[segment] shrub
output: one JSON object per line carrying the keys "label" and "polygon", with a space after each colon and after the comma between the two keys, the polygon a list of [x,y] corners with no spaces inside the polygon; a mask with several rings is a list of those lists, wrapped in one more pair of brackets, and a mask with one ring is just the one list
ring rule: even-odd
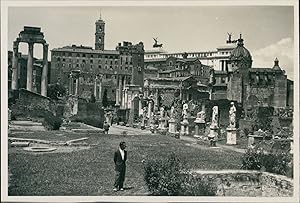
{"label": "shrub", "polygon": [[248,149],[244,155],[242,157],[242,169],[251,170],[260,170],[262,168],[262,164],[260,158],[261,158],[261,154],[256,151],[257,150],[252,149]]}
{"label": "shrub", "polygon": [[208,196],[209,195],[216,195],[216,190],[212,183],[212,182],[205,180],[200,177],[191,175],[186,167],[185,162],[181,160],[173,153],[164,159],[152,160],[146,162],[144,166],[144,179],[149,190],[153,195],[173,196],[196,195]]}
{"label": "shrub", "polygon": [[43,125],[49,130],[59,130],[59,129],[63,122],[62,119],[57,116],[51,115],[53,114],[47,114],[49,115],[45,115]]}
{"label": "shrub", "polygon": [[195,175],[190,174],[188,175],[187,175],[183,185],[182,194],[180,195],[187,196],[214,196],[216,195],[217,187],[214,183],[212,179],[209,179],[205,178]]}
{"label": "shrub", "polygon": [[292,160],[292,156],[288,152],[278,151],[264,152],[252,149],[248,149],[246,153],[243,155],[242,160],[242,169],[253,170],[259,170],[263,168],[268,172],[283,175],[293,176],[291,171],[293,166],[289,166]]}

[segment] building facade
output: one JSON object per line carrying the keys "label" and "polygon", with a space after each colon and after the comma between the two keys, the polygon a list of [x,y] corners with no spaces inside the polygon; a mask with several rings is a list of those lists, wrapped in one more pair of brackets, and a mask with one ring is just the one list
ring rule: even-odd
{"label": "building facade", "polygon": [[95,48],[84,46],[79,46],[73,45],[60,48],[55,48],[51,50],[52,71],[51,72],[51,83],[60,83],[67,89],[69,94],[76,95],[81,98],[89,100],[94,96],[97,102],[102,102],[104,96],[107,97],[108,104],[113,106],[115,105],[121,108],[127,107],[125,100],[125,87],[132,84],[142,86],[144,77],[144,47],[142,42],[134,45],[130,42],[119,43],[115,50],[104,50],[105,23],[101,18],[95,22]]}

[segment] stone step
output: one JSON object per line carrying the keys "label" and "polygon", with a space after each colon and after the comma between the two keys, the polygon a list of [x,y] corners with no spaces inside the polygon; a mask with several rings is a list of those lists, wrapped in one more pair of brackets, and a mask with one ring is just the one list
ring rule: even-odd
{"label": "stone step", "polygon": [[11,145],[9,146],[14,147],[28,147],[30,143],[31,142],[13,142],[9,144]]}

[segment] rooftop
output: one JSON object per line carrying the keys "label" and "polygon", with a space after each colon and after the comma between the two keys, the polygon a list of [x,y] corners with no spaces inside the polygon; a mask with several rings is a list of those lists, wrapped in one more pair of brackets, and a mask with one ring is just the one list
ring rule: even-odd
{"label": "rooftop", "polygon": [[55,48],[50,51],[69,52],[86,53],[105,54],[119,54],[119,51],[113,50],[96,50],[91,47],[84,46],[80,45],[82,46],[71,45],[73,46],[65,46],[61,48]]}

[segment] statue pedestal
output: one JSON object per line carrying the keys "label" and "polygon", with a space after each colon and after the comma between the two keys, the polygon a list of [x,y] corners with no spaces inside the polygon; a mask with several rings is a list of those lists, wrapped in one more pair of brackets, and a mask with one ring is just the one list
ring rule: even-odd
{"label": "statue pedestal", "polygon": [[232,127],[229,127],[225,130],[227,130],[227,140],[226,144],[232,145],[236,145],[236,128]]}
{"label": "statue pedestal", "polygon": [[217,137],[218,139],[218,133],[219,127],[214,125],[210,126],[210,133],[208,134],[208,138],[210,142],[210,146],[212,147],[216,147]]}
{"label": "statue pedestal", "polygon": [[169,133],[174,134],[176,133],[176,123],[175,119],[171,118],[169,121]]}
{"label": "statue pedestal", "polygon": [[164,118],[160,118],[159,120],[159,124],[158,129],[163,130],[167,129],[165,127],[165,119]]}
{"label": "statue pedestal", "polygon": [[201,134],[203,134],[203,131],[205,127],[205,122],[201,121],[200,121],[196,119],[194,122],[195,122],[195,132],[194,137],[200,137]]}
{"label": "statue pedestal", "polygon": [[181,130],[180,134],[183,135],[189,135],[189,123],[187,119],[184,119],[181,123]]}

